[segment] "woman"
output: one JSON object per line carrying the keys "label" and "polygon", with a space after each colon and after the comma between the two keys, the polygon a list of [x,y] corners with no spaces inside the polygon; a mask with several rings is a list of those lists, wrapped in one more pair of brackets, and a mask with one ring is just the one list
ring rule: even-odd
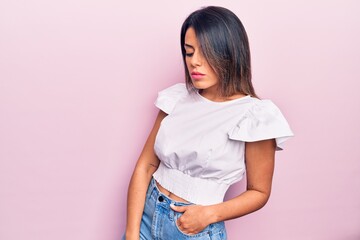
{"label": "woman", "polygon": [[[160,92],[155,104],[160,109],[153,128],[139,158],[130,182],[128,193],[126,239],[210,239],[226,239],[225,220],[241,217],[259,209],[265,205],[270,195],[274,164],[275,149],[282,149],[284,141],[293,134],[281,112],[270,100],[261,100],[257,98],[251,82],[250,51],[246,32],[242,24],[235,14],[225,8],[217,7],[206,7],[192,13],[184,22],[181,31],[181,47],[185,68],[186,84],[182,83],[176,84]],[[234,198],[223,202],[224,195],[231,184],[240,181],[246,172],[247,190]]]}

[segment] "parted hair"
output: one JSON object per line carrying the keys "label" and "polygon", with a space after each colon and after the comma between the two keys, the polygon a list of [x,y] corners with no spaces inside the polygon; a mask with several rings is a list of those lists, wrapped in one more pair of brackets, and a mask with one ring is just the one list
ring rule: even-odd
{"label": "parted hair", "polygon": [[227,97],[239,93],[256,97],[255,91],[252,84],[251,63],[250,49],[247,34],[243,25],[239,18],[231,11],[223,7],[209,6],[200,9],[190,14],[185,20],[181,28],[181,48],[183,60],[185,68],[186,85],[189,90],[195,90],[191,80],[190,74],[186,66],[185,36],[187,30],[192,27],[194,30],[203,55],[216,74],[219,80],[219,92],[220,96]]}

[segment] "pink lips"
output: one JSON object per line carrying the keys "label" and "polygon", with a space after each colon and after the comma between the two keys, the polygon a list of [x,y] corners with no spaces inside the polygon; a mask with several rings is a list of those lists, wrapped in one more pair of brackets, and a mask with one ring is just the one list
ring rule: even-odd
{"label": "pink lips", "polygon": [[199,72],[194,71],[192,72],[191,73],[192,78],[198,80],[204,77],[206,75]]}

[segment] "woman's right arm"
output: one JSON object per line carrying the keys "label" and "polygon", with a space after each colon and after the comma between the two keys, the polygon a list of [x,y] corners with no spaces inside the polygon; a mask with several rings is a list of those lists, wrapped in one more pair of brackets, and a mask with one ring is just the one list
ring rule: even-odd
{"label": "woman's right arm", "polygon": [[130,182],[128,189],[127,208],[127,217],[126,236],[126,240],[139,240],[140,232],[140,225],[145,203],[146,192],[151,179],[153,173],[156,171],[159,164],[159,160],[156,155],[154,151],[154,146],[155,138],[157,134],[161,122],[167,115],[166,113],[160,110],[158,114],[153,128],[150,133],[142,151],[136,165],[132,176]]}

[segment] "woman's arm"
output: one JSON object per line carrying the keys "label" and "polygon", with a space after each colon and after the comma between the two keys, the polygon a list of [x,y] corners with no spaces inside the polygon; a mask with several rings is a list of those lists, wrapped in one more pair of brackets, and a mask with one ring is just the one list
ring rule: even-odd
{"label": "woman's arm", "polygon": [[159,164],[159,160],[154,152],[154,144],[156,135],[160,126],[161,121],[165,118],[167,114],[160,110],[158,114],[154,125],[152,129],[141,153],[136,165],[132,176],[130,182],[128,189],[127,208],[127,217],[126,236],[126,240],[139,239],[140,227],[141,219],[144,208],[146,192],[151,179],[152,175],[156,170]]}
{"label": "woman's arm", "polygon": [[265,141],[251,142],[246,143],[246,148],[245,153],[246,161],[247,191],[240,195],[221,204],[214,205],[212,206],[214,213],[211,221],[215,222],[237,218],[258,210],[264,206],[270,197],[273,173],[274,169],[275,149],[276,148],[274,140],[263,140]]}
{"label": "woman's arm", "polygon": [[263,207],[269,199],[274,168],[275,150],[276,147],[274,139],[261,141],[246,143],[245,154],[246,164],[247,190],[238,196],[225,202],[209,206],[203,206],[197,205],[173,208],[173,209],[185,213],[178,220],[179,228],[184,232],[190,234],[194,234],[200,231],[208,225],[217,222],[237,218],[255,211]]}

